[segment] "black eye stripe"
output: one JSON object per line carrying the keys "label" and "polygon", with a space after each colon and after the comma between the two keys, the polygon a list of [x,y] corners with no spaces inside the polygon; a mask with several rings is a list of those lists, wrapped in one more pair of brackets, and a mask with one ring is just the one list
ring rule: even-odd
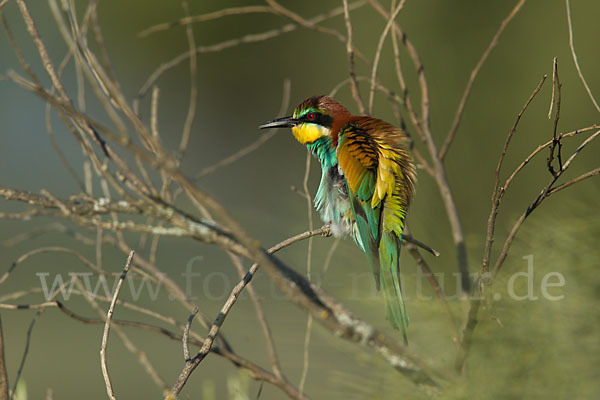
{"label": "black eye stripe", "polygon": [[[320,125],[329,128],[331,128],[333,120],[333,118],[328,115],[317,112],[310,112],[301,117],[300,120],[304,122],[307,122]],[[314,117],[311,120],[310,116]]]}

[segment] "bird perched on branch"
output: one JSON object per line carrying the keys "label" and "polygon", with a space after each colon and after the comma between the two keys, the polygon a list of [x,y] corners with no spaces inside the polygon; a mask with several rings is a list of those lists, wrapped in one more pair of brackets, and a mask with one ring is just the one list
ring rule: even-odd
{"label": "bird perched on branch", "polygon": [[377,289],[382,289],[386,306],[386,317],[394,328],[400,329],[405,342],[408,319],[402,294],[399,271],[399,260],[405,216],[415,189],[416,175],[412,157],[407,149],[408,139],[402,130],[379,119],[366,116],[354,116],[341,104],[326,95],[306,99],[295,109],[292,116],[276,119],[263,124],[259,129],[289,127],[297,140],[302,144],[319,160],[322,170],[322,176],[315,200],[315,206],[323,221],[330,224],[334,236],[351,235],[366,254],[374,276]]}

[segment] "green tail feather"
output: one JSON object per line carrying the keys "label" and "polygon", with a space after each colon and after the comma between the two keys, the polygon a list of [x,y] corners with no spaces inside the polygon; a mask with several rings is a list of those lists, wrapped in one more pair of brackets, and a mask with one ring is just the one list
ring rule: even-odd
{"label": "green tail feather", "polygon": [[380,278],[380,282],[386,305],[386,317],[392,326],[397,329],[401,330],[405,344],[407,344],[407,327],[409,321],[402,294],[399,272],[400,238],[393,232],[382,232],[382,236],[379,244]]}

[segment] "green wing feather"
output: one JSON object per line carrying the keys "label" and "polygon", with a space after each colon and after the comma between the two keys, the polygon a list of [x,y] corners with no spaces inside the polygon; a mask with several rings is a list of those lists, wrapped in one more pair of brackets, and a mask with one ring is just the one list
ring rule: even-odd
{"label": "green wing feather", "polygon": [[372,268],[377,288],[382,290],[386,305],[386,317],[394,328],[401,329],[405,342],[408,320],[400,284],[399,265],[401,237],[404,226],[404,217],[414,189],[414,168],[410,154],[402,146],[401,141],[404,137],[400,130],[380,120],[367,117],[358,117],[341,129],[339,133],[337,151],[339,165],[346,178],[349,196],[356,223],[355,238],[365,252]]}

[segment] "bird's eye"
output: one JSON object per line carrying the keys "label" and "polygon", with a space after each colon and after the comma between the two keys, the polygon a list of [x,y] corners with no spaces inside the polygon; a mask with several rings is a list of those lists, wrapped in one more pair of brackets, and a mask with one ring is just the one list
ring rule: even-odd
{"label": "bird's eye", "polygon": [[310,121],[314,121],[316,117],[315,113],[308,113],[307,115],[307,119]]}

